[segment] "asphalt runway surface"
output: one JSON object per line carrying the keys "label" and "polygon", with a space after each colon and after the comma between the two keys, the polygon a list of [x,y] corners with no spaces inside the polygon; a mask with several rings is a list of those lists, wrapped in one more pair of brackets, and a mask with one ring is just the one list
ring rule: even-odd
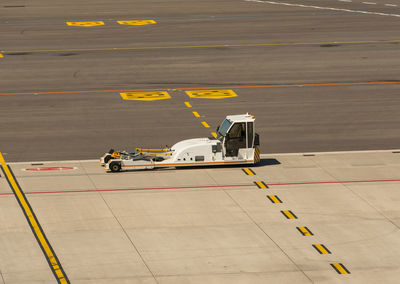
{"label": "asphalt runway surface", "polygon": [[[261,153],[272,153],[383,149],[399,149],[400,133],[400,2],[382,0],[378,2],[312,1],[291,0],[282,2],[257,1],[70,1],[60,4],[45,0],[32,2],[24,1],[5,1],[0,8],[0,149],[8,161],[36,161],[98,158],[110,148],[131,150],[135,147],[164,147],[186,138],[208,136],[226,115],[250,112],[256,116],[256,128],[261,137]],[[127,91],[167,91],[172,98],[152,101],[126,101],[121,98],[120,92]],[[223,99],[189,99],[186,90],[222,90],[234,90],[237,96]],[[155,20],[155,25],[120,25],[119,20]],[[70,26],[65,22],[102,21],[102,25],[88,27]],[[202,121],[208,122],[210,128],[203,128]],[[191,111],[199,112],[200,117],[196,118]],[[190,102],[192,108],[186,107],[185,102]]]}

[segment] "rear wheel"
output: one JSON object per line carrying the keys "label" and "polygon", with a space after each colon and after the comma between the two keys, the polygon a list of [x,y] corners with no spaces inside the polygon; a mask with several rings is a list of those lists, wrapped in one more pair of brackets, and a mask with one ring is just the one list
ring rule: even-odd
{"label": "rear wheel", "polygon": [[119,172],[121,170],[121,166],[120,162],[111,162],[109,166],[110,170],[113,172]]}

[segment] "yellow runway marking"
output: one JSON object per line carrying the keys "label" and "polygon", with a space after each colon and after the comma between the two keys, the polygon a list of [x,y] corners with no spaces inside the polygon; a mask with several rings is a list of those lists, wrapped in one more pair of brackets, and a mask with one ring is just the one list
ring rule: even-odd
{"label": "yellow runway marking", "polygon": [[279,203],[283,203],[282,202],[277,195],[267,195],[268,199],[273,203],[275,204]]}
{"label": "yellow runway marking", "polygon": [[75,26],[86,27],[99,26],[104,25],[104,22],[102,21],[90,21],[86,22],[67,22],[65,23],[69,26]]}
{"label": "yellow runway marking", "polygon": [[41,248],[44,253],[52,271],[56,278],[59,283],[70,283],[61,265],[45,235],[42,228],[39,223],[29,203],[11,171],[4,159],[2,153],[0,153],[0,162],[2,170],[22,209],[30,227],[36,238]]}
{"label": "yellow runway marking", "polygon": [[201,122],[204,127],[206,128],[210,128],[210,127],[207,122],[203,121],[204,122]]}
{"label": "yellow runway marking", "polygon": [[4,57],[2,53],[0,53],[0,58],[3,58]]}
{"label": "yellow runway marking", "polygon": [[331,263],[330,265],[335,269],[338,274],[351,274],[349,270],[341,263]]}
{"label": "yellow runway marking", "polygon": [[217,133],[215,132],[211,132],[211,135],[215,138],[217,138]]}
{"label": "yellow runway marking", "polygon": [[264,181],[255,181],[254,183],[257,187],[261,189],[265,189],[269,188],[265,183]]}
{"label": "yellow runway marking", "polygon": [[152,20],[127,20],[125,21],[116,21],[121,25],[145,25],[156,24],[156,21]]}
{"label": "yellow runway marking", "polygon": [[195,117],[199,118],[201,116],[198,114],[199,113],[194,111],[191,113],[193,113]]}
{"label": "yellow runway marking", "polygon": [[314,234],[306,227],[296,227],[299,232],[304,236],[311,236]]}
{"label": "yellow runway marking", "polygon": [[72,48],[70,49],[59,49],[27,50],[23,50],[5,51],[12,53],[25,52],[32,53],[36,52],[39,53],[58,52],[97,51],[110,51],[133,50],[140,50],[163,49],[179,49],[202,48],[208,48],[231,47],[256,47],[279,46],[287,46],[318,45],[341,44],[363,44],[386,43],[400,43],[400,40],[386,40],[378,41],[349,41],[335,42],[337,41],[329,42],[314,42],[282,43],[276,43],[254,44],[236,44],[228,45],[224,44],[216,45],[204,45],[182,46],[158,46],[136,47],[127,47],[99,48],[77,49]]}
{"label": "yellow runway marking", "polygon": [[245,174],[248,175],[256,175],[254,171],[248,168],[244,168],[242,169]]}
{"label": "yellow runway marking", "polygon": [[192,108],[192,106],[189,102],[185,102],[186,107],[191,108]]}
{"label": "yellow runway marking", "polygon": [[168,92],[126,92],[124,93],[120,93],[121,97],[125,100],[133,100],[148,101],[161,100],[166,99],[170,99],[171,97]]}
{"label": "yellow runway marking", "polygon": [[292,211],[288,210],[282,210],[281,213],[288,219],[297,219],[297,217]]}
{"label": "yellow runway marking", "polygon": [[321,254],[331,254],[331,252],[322,244],[313,244],[312,246]]}
{"label": "yellow runway marking", "polygon": [[211,99],[220,99],[232,97],[236,97],[237,95],[234,91],[230,90],[196,90],[192,91],[186,91],[186,94],[190,97],[194,98]]}

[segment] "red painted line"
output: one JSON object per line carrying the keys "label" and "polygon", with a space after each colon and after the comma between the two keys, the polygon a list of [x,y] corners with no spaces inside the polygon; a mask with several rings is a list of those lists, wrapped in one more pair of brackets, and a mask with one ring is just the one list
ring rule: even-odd
{"label": "red painted line", "polygon": [[268,186],[283,186],[288,185],[286,186],[295,185],[304,185],[323,184],[333,184],[352,183],[370,183],[389,182],[400,182],[400,179],[394,179],[392,180],[365,180],[345,181],[329,181],[313,182],[309,182],[289,183],[284,183],[272,184],[268,184]]}
{"label": "red painted line", "polygon": [[59,91],[30,92],[8,93],[0,93],[1,96],[6,95],[24,95],[47,94],[69,94],[92,93],[104,93],[127,92],[154,91],[166,91],[170,89],[183,90],[210,89],[227,89],[225,88],[234,89],[257,88],[272,88],[295,87],[313,87],[336,86],[346,86],[369,85],[379,85],[396,84],[400,84],[400,81],[383,81],[381,82],[349,82],[327,83],[315,83],[293,84],[282,84],[260,85],[237,85],[229,86],[231,85],[221,86],[199,87],[163,88],[134,89],[127,89],[93,90]]}
{"label": "red painted line", "polygon": [[[224,185],[202,186],[198,186],[176,187],[162,187],[140,188],[118,189],[104,189],[82,190],[78,190],[56,191],[43,191],[29,192],[25,192],[26,195],[32,194],[46,194],[69,193],[84,193],[107,192],[132,191],[160,190],[186,189],[196,189],[230,187],[258,187],[254,184],[243,184],[239,185]],[[282,186],[305,185],[328,184],[358,183],[371,183],[394,182],[400,182],[400,179],[394,179],[390,180],[366,180],[344,181],[331,181],[309,182],[287,183],[277,183],[273,184],[265,183],[269,186]],[[0,193],[0,196],[4,196],[13,195],[13,193]]]}

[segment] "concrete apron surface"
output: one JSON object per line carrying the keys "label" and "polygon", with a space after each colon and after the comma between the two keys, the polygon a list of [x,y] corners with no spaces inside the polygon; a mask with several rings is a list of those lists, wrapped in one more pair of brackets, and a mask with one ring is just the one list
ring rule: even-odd
{"label": "concrete apron surface", "polygon": [[[97,161],[76,161],[9,164],[60,264],[71,283],[324,283],[398,283],[400,272],[400,154],[395,151],[274,155],[264,155],[261,164],[245,170],[241,167],[218,167],[106,173]],[[3,172],[0,174],[0,283],[56,283],[56,279]]]}

